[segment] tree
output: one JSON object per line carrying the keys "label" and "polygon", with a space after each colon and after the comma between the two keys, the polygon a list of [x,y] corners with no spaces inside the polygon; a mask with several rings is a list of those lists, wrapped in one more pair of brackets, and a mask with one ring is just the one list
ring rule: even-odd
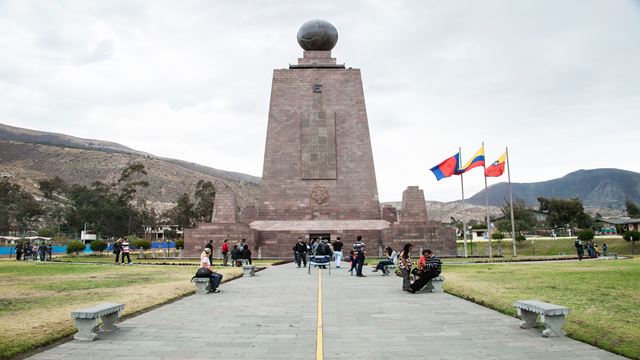
{"label": "tree", "polygon": [[588,241],[593,239],[595,235],[593,231],[589,229],[578,231],[577,238],[584,241]]}
{"label": "tree", "polygon": [[149,182],[145,180],[140,180],[139,178],[148,174],[143,164],[139,162],[135,162],[123,169],[119,178],[115,185],[120,189],[120,195],[123,201],[133,201],[139,189],[149,187]]}
{"label": "tree", "polygon": [[174,225],[178,225],[184,228],[192,227],[194,224],[195,216],[194,205],[191,201],[189,195],[184,193],[179,197],[175,206],[171,209],[166,212],[165,215],[169,220],[170,223]]}
{"label": "tree", "polygon": [[195,213],[196,221],[205,222],[211,222],[216,192],[214,185],[209,181],[199,180],[196,185],[196,188],[194,193],[195,205],[194,211]]}
{"label": "tree", "polygon": [[634,242],[640,240],[640,231],[632,230],[634,231],[628,231],[623,234],[623,238],[627,241],[631,241],[632,238]]}
{"label": "tree", "polygon": [[640,216],[640,208],[634,203],[630,200],[628,198],[625,202],[626,212],[627,210],[627,215],[631,218],[639,218]]}
{"label": "tree", "polygon": [[53,177],[55,178],[49,179],[44,179],[38,181],[40,189],[42,192],[44,197],[50,199],[52,198],[54,193],[60,194],[64,192],[67,186],[64,180],[57,176]]}
{"label": "tree", "polygon": [[102,254],[102,252],[108,248],[108,244],[105,241],[101,240],[95,240],[90,243],[90,249],[95,252],[98,252],[101,256]]}
{"label": "tree", "polygon": [[[534,228],[536,224],[536,218],[533,210],[527,207],[526,203],[522,199],[518,199],[513,203],[515,229],[516,233],[525,232],[531,232]],[[506,201],[505,204],[500,208],[503,215],[503,219],[497,221],[496,225],[499,231],[511,233],[511,205]]]}
{"label": "tree", "polygon": [[44,214],[44,211],[40,204],[34,199],[32,195],[23,190],[19,185],[10,183],[7,179],[3,179],[0,183],[0,230],[19,230],[23,231],[32,226],[40,215]]}
{"label": "tree", "polygon": [[547,225],[553,228],[569,226],[571,227],[588,228],[592,224],[592,220],[590,216],[584,212],[584,208],[579,198],[567,199],[548,199],[543,197],[539,197],[540,211],[548,215],[546,219]]}

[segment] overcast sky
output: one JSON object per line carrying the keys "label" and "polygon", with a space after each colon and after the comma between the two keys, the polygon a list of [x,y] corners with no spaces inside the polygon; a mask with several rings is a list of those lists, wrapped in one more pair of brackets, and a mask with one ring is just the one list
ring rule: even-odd
{"label": "overcast sky", "polygon": [[[578,169],[613,167],[640,172],[637,156],[640,139],[640,2],[628,0],[432,1],[112,1],[0,1],[0,122],[15,126],[112,141],[153,154],[191,161],[213,167],[261,176],[272,72],[296,62],[303,52],[295,40],[300,25],[313,17],[328,20],[339,30],[339,41],[332,54],[339,62],[362,70],[379,191],[381,201],[399,200],[406,185],[420,185],[428,200],[452,201],[460,198],[460,183],[457,177],[437,181],[428,169],[462,149],[464,162],[485,142],[488,163],[495,161],[508,145],[511,157],[512,182],[529,182],[553,179]],[[465,191],[468,197],[484,187],[482,170],[476,168],[465,175]],[[507,180],[503,178],[489,178],[489,184]]]}

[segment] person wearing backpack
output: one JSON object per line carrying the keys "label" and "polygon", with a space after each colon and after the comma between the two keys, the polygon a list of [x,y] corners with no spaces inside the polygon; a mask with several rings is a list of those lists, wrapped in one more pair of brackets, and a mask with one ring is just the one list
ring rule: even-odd
{"label": "person wearing backpack", "polygon": [[114,243],[113,248],[113,254],[115,254],[115,261],[116,265],[120,265],[119,264],[120,255],[122,251],[122,238],[120,238]]}
{"label": "person wearing backpack", "polygon": [[[315,255],[320,256],[324,256],[330,260],[332,253],[332,251],[330,247],[327,242],[329,241],[325,239],[323,239],[317,246]],[[319,265],[320,268],[325,269],[327,268],[326,265]]]}

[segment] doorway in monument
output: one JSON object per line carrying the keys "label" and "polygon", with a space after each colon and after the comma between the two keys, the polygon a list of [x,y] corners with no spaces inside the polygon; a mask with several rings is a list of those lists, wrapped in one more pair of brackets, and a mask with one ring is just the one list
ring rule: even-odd
{"label": "doorway in monument", "polygon": [[309,237],[310,241],[316,240],[319,241],[325,240],[329,241],[330,239],[330,234],[326,233],[318,233],[316,234],[309,234]]}

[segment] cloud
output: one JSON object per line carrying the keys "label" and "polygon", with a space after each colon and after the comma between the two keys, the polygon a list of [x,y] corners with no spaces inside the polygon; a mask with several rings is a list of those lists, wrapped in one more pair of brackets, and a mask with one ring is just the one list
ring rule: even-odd
{"label": "cloud", "polygon": [[[567,1],[534,0],[514,2],[485,1],[425,2],[398,1],[252,2],[170,1],[46,2],[0,1],[0,92],[0,121],[12,125],[115,141],[143,151],[256,175],[261,174],[272,73],[273,68],[285,68],[302,54],[294,38],[300,25],[311,18],[326,18],[338,28],[339,40],[333,54],[339,61],[362,70],[380,198],[384,201],[399,199],[406,185],[421,185],[430,200],[455,200],[461,195],[458,177],[437,182],[427,170],[462,147],[464,158],[472,154],[485,141],[488,161],[494,161],[508,145],[512,160],[512,180],[522,182],[547,180],[580,168],[617,167],[640,172],[640,166],[621,154],[629,153],[640,135],[635,124],[640,114],[640,43],[640,7],[637,2]],[[465,191],[468,196],[485,187],[480,169],[465,176]],[[506,179],[490,179],[490,184]]]}

